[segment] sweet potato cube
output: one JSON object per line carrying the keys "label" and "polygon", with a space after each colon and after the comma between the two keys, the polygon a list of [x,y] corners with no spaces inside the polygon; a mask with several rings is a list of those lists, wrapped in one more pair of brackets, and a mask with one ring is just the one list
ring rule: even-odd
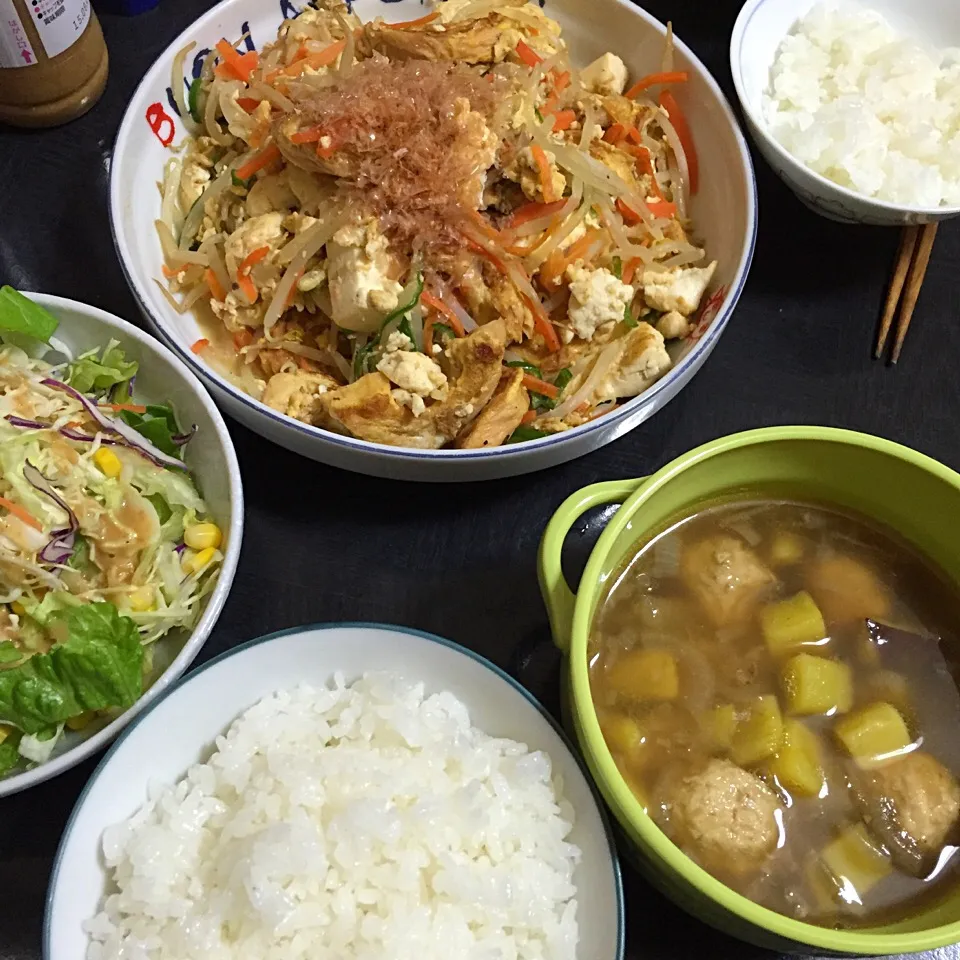
{"label": "sweet potato cube", "polygon": [[656,649],[637,649],[629,652],[610,667],[607,676],[608,687],[626,699],[640,701],[668,701],[676,699],[679,693],[679,673],[675,657],[667,651]]}
{"label": "sweet potato cube", "polygon": [[731,704],[724,704],[712,708],[706,715],[704,719],[704,728],[712,744],[716,748],[725,750],[730,749],[737,726],[738,721],[735,707]]}
{"label": "sweet potato cube", "polygon": [[789,530],[776,531],[770,546],[770,560],[774,566],[787,566],[798,563],[802,560],[806,552],[807,542],[804,538]]}
{"label": "sweet potato cube", "polygon": [[853,686],[850,668],[842,662],[805,653],[801,653],[791,658],[784,666],[782,674],[782,684],[786,698],[788,713],[795,715],[807,715],[845,713],[851,708],[853,699]]}
{"label": "sweet potato cube", "polygon": [[814,797],[821,793],[825,780],[821,756],[821,747],[817,735],[798,719],[788,719],[784,722],[782,741],[776,755],[770,764],[770,770],[785,789],[795,795]]}
{"label": "sweet potato cube", "polygon": [[871,838],[864,824],[859,823],[846,828],[820,851],[820,859],[833,875],[847,902],[863,902],[863,897],[880,881],[890,874],[893,868],[889,859]]}
{"label": "sweet potato cube", "polygon": [[819,642],[828,636],[825,624],[819,609],[809,593],[802,591],[792,597],[763,607],[760,612],[760,622],[764,638],[771,653],[777,655],[789,653],[802,646]]}
{"label": "sweet potato cube", "polygon": [[601,719],[600,724],[605,739],[611,751],[630,757],[640,750],[644,741],[644,734],[639,724],[631,717],[622,713],[612,713]]}
{"label": "sweet potato cube", "polygon": [[782,716],[776,696],[768,695],[759,698],[751,708],[749,714],[738,724],[731,743],[731,757],[739,766],[752,766],[775,754],[780,746],[782,735]]}
{"label": "sweet potato cube", "polygon": [[903,754],[913,741],[903,717],[895,707],[887,702],[876,702],[860,708],[837,721],[834,728],[834,733],[841,744],[861,768],[870,769]]}

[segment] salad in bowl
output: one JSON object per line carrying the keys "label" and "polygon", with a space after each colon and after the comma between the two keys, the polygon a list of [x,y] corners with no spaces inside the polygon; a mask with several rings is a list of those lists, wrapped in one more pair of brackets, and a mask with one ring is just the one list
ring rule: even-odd
{"label": "salad in bowl", "polygon": [[138,362],[114,339],[77,354],[57,336],[58,319],[46,309],[8,286],[0,289],[0,778],[48,761],[66,733],[98,729],[139,700],[167,658],[155,663],[156,642],[175,631],[190,632],[196,625],[225,560],[226,540],[183,457],[198,427],[180,423],[172,405],[141,402],[137,388]]}

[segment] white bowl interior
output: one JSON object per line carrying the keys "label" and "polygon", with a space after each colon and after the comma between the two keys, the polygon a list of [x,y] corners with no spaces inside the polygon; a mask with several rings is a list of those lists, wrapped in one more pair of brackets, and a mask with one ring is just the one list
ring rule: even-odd
{"label": "white bowl interior", "polygon": [[[309,446],[374,452],[380,457],[426,461],[447,460],[519,459],[536,447],[569,443],[585,433],[599,437],[593,445],[609,441],[648,416],[663,403],[650,403],[657,394],[669,399],[686,382],[688,366],[700,364],[712,347],[706,328],[722,329],[741,291],[752,256],[755,233],[755,188],[749,155],[734,116],[713,78],[682,42],[677,44],[676,66],[691,71],[691,79],[677,95],[688,114],[700,155],[710,159],[692,210],[698,236],[719,264],[696,336],[681,346],[674,369],[651,389],[612,414],[564,434],[527,444],[474,451],[408,451],[336,436],[284,417],[240,391],[188,348],[205,333],[192,314],[177,315],[153,281],[161,276],[162,255],[154,226],[161,202],[154,184],[170,155],[145,119],[149,106],[162,107],[171,120],[160,131],[178,143],[186,133],[170,104],[169,85],[173,56],[185,43],[197,42],[184,68],[188,78],[220,37],[238,37],[248,29],[257,49],[271,41],[282,18],[279,7],[254,0],[224,0],[183,32],[150,69],[133,97],[118,134],[111,177],[111,214],[118,254],[141,308],[172,348],[222,396],[231,398],[231,410],[255,430],[300,452],[336,462],[335,455],[310,452]],[[561,22],[574,59],[582,64],[610,49],[624,58],[635,77],[659,68],[665,27],[627,0],[593,0],[588,13],[580,0],[548,0],[546,12]],[[420,0],[401,0],[387,4],[373,0],[355,0],[353,10],[365,20],[379,16],[396,22],[424,15]],[[288,12],[298,8],[286,1],[282,6]]]}
{"label": "white bowl interior", "polygon": [[148,779],[171,782],[182,776],[190,765],[208,756],[214,741],[238,715],[268,693],[304,682],[323,685],[339,670],[349,681],[370,670],[393,672],[424,683],[428,692],[451,691],[469,707],[472,723],[491,735],[508,737],[547,752],[563,780],[565,795],[574,808],[577,819],[570,838],[584,853],[575,873],[580,931],[579,955],[585,960],[613,960],[623,955],[622,895],[613,844],[590,784],[555,724],[531,696],[484,661],[444,641],[414,631],[364,625],[305,628],[257,641],[205,664],[162,699],[124,734],[91,778],[66,827],[51,877],[44,928],[45,960],[84,960],[88,943],[81,924],[96,913],[108,881],[101,857],[101,836],[106,827],[130,816],[145,800]]}
{"label": "white bowl interior", "polygon": [[57,775],[104,746],[142,709],[186,669],[199,651],[217,619],[230,588],[238,561],[242,531],[243,509],[239,469],[232,444],[223,419],[198,380],[169,351],[144,332],[102,310],[58,297],[33,294],[29,296],[51,311],[61,321],[56,335],[76,353],[105,345],[111,339],[118,340],[128,356],[139,361],[136,388],[138,398],[172,404],[182,425],[198,424],[198,437],[187,446],[185,458],[212,513],[225,532],[225,557],[217,584],[194,631],[174,631],[156,643],[154,682],[134,706],[109,724],[77,733],[65,732],[48,762],[28,771],[0,780],[0,797],[11,794]]}

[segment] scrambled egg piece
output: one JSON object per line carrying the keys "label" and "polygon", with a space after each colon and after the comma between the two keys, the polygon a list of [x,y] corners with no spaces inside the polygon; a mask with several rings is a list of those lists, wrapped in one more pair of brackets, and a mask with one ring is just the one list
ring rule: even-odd
{"label": "scrambled egg piece", "polygon": [[214,163],[211,155],[218,146],[211,138],[203,136],[191,143],[182,166],[179,188],[179,200],[182,212],[186,214],[203,193],[211,180]]}
{"label": "scrambled egg piece", "polygon": [[469,100],[459,97],[454,104],[454,116],[463,134],[463,140],[458,148],[468,152],[473,159],[476,173],[461,184],[461,199],[468,209],[479,209],[483,204],[483,196],[486,185],[486,171],[494,165],[499,144],[499,138],[489,129],[482,114],[471,109]]}
{"label": "scrambled egg piece", "polygon": [[599,385],[593,399],[597,403],[622,397],[632,397],[638,395],[659,378],[671,367],[672,361],[665,348],[662,335],[647,323],[641,322],[618,341],[622,345],[619,357],[611,366]]}
{"label": "scrambled egg piece", "polygon": [[262,176],[252,185],[247,195],[245,203],[247,213],[251,218],[278,211],[287,211],[295,209],[298,205],[298,198],[292,191],[287,183],[286,170],[280,173]]}
{"label": "scrambled egg piece", "polygon": [[683,267],[661,272],[646,271],[643,276],[643,292],[646,303],[652,308],[666,312],[676,311],[684,316],[689,316],[696,311],[715,271],[718,262],[714,261],[705,267]]}
{"label": "scrambled egg piece", "polygon": [[632,301],[634,294],[632,286],[623,283],[606,268],[593,269],[574,264],[567,268],[571,296],[568,311],[568,318],[577,336],[585,340],[591,339],[598,327],[607,322],[616,322],[623,319],[626,306]]}
{"label": "scrambled egg piece", "polygon": [[[521,150],[503,170],[504,176],[520,184],[521,189],[526,197],[533,201],[545,202],[538,165],[533,157],[532,149],[528,146]],[[566,186],[566,178],[557,165],[554,154],[548,150],[544,150],[550,172],[553,200],[561,197]]]}
{"label": "scrambled egg piece", "polygon": [[384,354],[377,365],[377,369],[400,389],[424,398],[442,399],[447,382],[447,377],[437,362],[423,353],[407,350],[394,350]]}
{"label": "scrambled egg piece", "polygon": [[329,178],[318,177],[314,173],[290,163],[284,170],[289,188],[296,198],[298,207],[301,212],[307,214],[315,214],[319,212],[320,207],[332,197],[334,192],[334,181]]}
{"label": "scrambled egg piece", "polygon": [[225,240],[225,256],[227,267],[232,279],[236,280],[238,267],[252,252],[265,246],[271,247],[270,258],[279,248],[286,237],[282,224],[285,215],[281,212],[272,212],[248,219]]}
{"label": "scrambled egg piece", "polygon": [[367,331],[374,329],[382,316],[397,308],[402,285],[388,275],[392,266],[387,239],[381,234],[374,220],[363,224],[341,227],[327,246],[328,263],[327,268],[333,321],[344,329]]}
{"label": "scrambled egg piece", "polygon": [[626,86],[628,71],[622,59],[609,51],[598,58],[581,70],[580,77],[582,83],[589,92],[604,95],[622,94]]}
{"label": "scrambled egg piece", "polygon": [[694,324],[677,311],[671,311],[662,315],[657,321],[655,326],[665,339],[678,339],[686,337],[693,329]]}
{"label": "scrambled egg piece", "polygon": [[335,389],[340,385],[331,377],[321,372],[294,371],[296,372],[279,372],[269,378],[262,397],[264,403],[282,413],[304,422],[311,422],[316,414],[318,400],[321,395],[331,389]]}
{"label": "scrambled egg piece", "polygon": [[529,407],[529,393],[523,385],[524,373],[522,369],[512,369],[504,372],[490,401],[471,424],[466,427],[457,438],[455,446],[461,449],[473,449],[501,445],[520,424]]}

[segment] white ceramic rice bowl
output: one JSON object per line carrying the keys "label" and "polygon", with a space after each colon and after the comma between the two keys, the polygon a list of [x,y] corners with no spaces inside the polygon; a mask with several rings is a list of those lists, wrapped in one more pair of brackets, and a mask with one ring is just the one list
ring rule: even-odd
{"label": "white ceramic rice bowl", "polygon": [[224,559],[215,588],[207,598],[202,615],[192,633],[172,633],[157,642],[155,653],[158,665],[168,664],[136,704],[106,725],[80,732],[65,731],[48,762],[0,780],[0,797],[19,792],[66,771],[106,746],[130,721],[152,703],[186,670],[206,641],[221,612],[233,581],[239,557],[243,527],[243,502],[241,478],[233,444],[222,417],[202,385],[171,352],[146,333],[131,324],[97,308],[64,298],[32,293],[27,296],[49,310],[61,321],[56,336],[76,353],[106,345],[110,339],[118,340],[129,358],[138,360],[137,397],[171,403],[182,424],[198,424],[198,436],[187,446],[185,458],[213,515],[224,531]]}
{"label": "white ceramic rice bowl", "polygon": [[[282,18],[303,8],[302,2],[263,3],[258,0],[223,0],[181,34],[148,71],[132,99],[118,133],[111,172],[111,219],[118,254],[128,281],[146,317],[166,343],[203,378],[226,411],[262,436],[303,455],[342,468],[378,476],[425,481],[469,481],[523,474],[573,459],[612,441],[650,417],[680,391],[708,357],[726,325],[742,291],[753,255],[757,224],[756,190],[749,152],[730,107],[707,69],[680,40],[676,46],[676,68],[690,71],[691,78],[677,96],[688,115],[700,156],[704,159],[700,190],[691,207],[697,234],[704,240],[708,256],[720,261],[694,336],[676,349],[676,366],[657,384],[616,411],[573,430],[536,441],[488,449],[423,451],[379,445],[330,433],[282,415],[244,393],[189,350],[203,334],[193,315],[177,315],[153,281],[161,276],[161,252],[154,225],[161,205],[155,184],[169,155],[145,119],[153,103],[175,122],[174,143],[185,136],[167,93],[175,53],[192,40],[198,44],[190,55],[200,57],[222,37],[237,38],[248,30],[257,49],[273,39]],[[546,0],[545,11],[561,23],[574,60],[584,65],[608,49],[623,57],[635,78],[659,67],[666,28],[630,0]],[[354,0],[353,9],[364,21],[379,16],[390,21],[410,20],[424,14],[420,0]],[[682,36],[683,21],[675,24]]]}
{"label": "white ceramic rice bowl", "polygon": [[[859,194],[820,175],[792,156],[771,134],[764,117],[762,99],[769,82],[769,73],[780,44],[797,20],[804,16],[820,0],[746,0],[735,24],[730,43],[730,63],[734,84],[742,106],[748,129],[758,149],[776,173],[806,206],[822,216],[841,222],[893,226],[941,221],[960,215],[960,207],[945,206],[929,208],[897,204]],[[864,0],[863,5],[883,15],[896,30],[937,47],[960,46],[960,5],[954,0]]]}
{"label": "white ceramic rice bowl", "polygon": [[50,878],[43,932],[44,960],[84,960],[88,940],[81,925],[97,912],[108,881],[100,849],[103,829],[130,816],[146,799],[148,781],[174,782],[190,765],[208,756],[214,740],[240,714],[267,694],[303,683],[324,684],[339,670],[349,683],[370,670],[391,672],[424,683],[428,694],[449,690],[469,708],[471,723],[491,735],[507,737],[547,752],[563,780],[565,797],[574,807],[576,822],[568,839],[582,849],[582,859],[575,871],[580,939],[577,955],[584,960],[622,960],[624,948],[624,909],[620,875],[612,835],[592,787],[558,724],[522,686],[485,659],[451,642],[415,630],[371,624],[341,624],[295,628],[246,643],[204,664],[174,687],[130,726],[97,768],[80,797],[63,834]]}

